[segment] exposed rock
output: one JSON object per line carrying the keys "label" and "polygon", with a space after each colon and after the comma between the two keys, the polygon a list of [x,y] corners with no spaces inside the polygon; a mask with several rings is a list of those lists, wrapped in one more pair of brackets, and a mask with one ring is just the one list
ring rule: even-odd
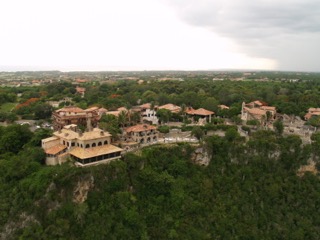
{"label": "exposed rock", "polygon": [[39,224],[39,221],[32,215],[28,215],[24,212],[22,213],[21,213],[18,220],[9,222],[4,226],[3,230],[0,234],[0,239],[2,240],[7,239],[5,240],[12,239],[14,234],[17,230],[25,228],[31,225],[32,224]]}
{"label": "exposed rock", "polygon": [[201,147],[200,147],[196,149],[192,155],[191,158],[194,163],[199,165],[208,166],[210,162],[211,156],[209,156],[208,152],[205,148]]}
{"label": "exposed rock", "polygon": [[86,201],[89,190],[93,188],[94,186],[94,178],[92,175],[90,175],[85,176],[80,178],[82,179],[79,179],[75,188],[73,192],[73,202],[78,203],[82,203],[85,201]]}
{"label": "exposed rock", "polygon": [[316,163],[312,160],[309,160],[307,165],[305,165],[301,166],[298,170],[297,175],[300,177],[305,176],[303,175],[307,172],[309,172],[315,175],[319,172],[318,171],[316,167]]}

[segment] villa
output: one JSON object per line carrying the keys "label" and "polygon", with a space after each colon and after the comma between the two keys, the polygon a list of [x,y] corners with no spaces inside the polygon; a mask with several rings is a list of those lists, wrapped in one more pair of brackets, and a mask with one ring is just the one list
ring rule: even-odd
{"label": "villa", "polygon": [[46,154],[46,165],[55,165],[64,163],[69,158],[74,159],[76,166],[87,166],[105,163],[121,158],[122,149],[111,144],[111,134],[98,128],[94,128],[93,130],[82,133],[77,127],[77,125],[72,124],[66,126],[59,130],[53,133],[53,136],[42,140],[42,147]]}

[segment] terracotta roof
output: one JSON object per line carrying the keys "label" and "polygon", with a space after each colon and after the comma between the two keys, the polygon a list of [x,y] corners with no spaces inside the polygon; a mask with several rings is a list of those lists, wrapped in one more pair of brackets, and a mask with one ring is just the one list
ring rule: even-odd
{"label": "terracotta roof", "polygon": [[47,142],[58,140],[60,139],[54,136],[53,137],[49,137],[49,138],[42,139],[42,142],[46,143]]}
{"label": "terracotta roof", "polygon": [[214,113],[214,112],[207,110],[203,108],[195,109],[197,110],[190,108],[192,109],[187,110],[186,113],[191,115],[195,115],[206,116],[213,115]]}
{"label": "terracotta roof", "polygon": [[229,107],[225,105],[219,105],[217,106],[221,109],[229,109]]}
{"label": "terracotta roof", "polygon": [[53,135],[59,138],[65,139],[67,140],[71,140],[76,139],[79,135],[80,134],[74,131],[69,129],[61,129],[61,131],[57,131],[53,133]]}
{"label": "terracotta roof", "polygon": [[120,112],[121,111],[109,111],[105,112],[106,114],[113,115],[117,117],[119,116]]}
{"label": "terracotta roof", "polygon": [[151,125],[145,124],[141,124],[133,126],[127,128],[127,129],[124,130],[129,133],[130,132],[139,132],[146,131],[155,130],[156,128],[156,127]]}
{"label": "terracotta roof", "polygon": [[101,113],[104,113],[108,111],[106,108],[99,108],[99,110],[97,110]]}
{"label": "terracotta roof", "polygon": [[261,106],[260,109],[265,110],[270,110],[274,111],[277,109],[275,107],[271,106]]}
{"label": "terracotta roof", "polygon": [[84,132],[81,137],[80,135],[78,138],[80,140],[87,140],[98,139],[107,137],[111,137],[111,134],[108,132],[106,132],[98,128],[94,128],[93,131],[88,132]]}
{"label": "terracotta roof", "polygon": [[54,146],[45,150],[46,154],[56,155],[58,153],[62,151],[68,147],[65,146],[60,144],[55,146]]}
{"label": "terracotta roof", "polygon": [[78,113],[82,112],[80,113],[84,112],[84,110],[78,107],[72,106],[66,106],[68,107],[64,107],[60,109],[56,110],[56,112],[71,112]]}
{"label": "terracotta roof", "polygon": [[256,115],[265,115],[266,113],[266,111],[264,110],[262,110],[258,108],[246,108],[245,106],[244,110],[251,114]]}
{"label": "terracotta roof", "polygon": [[122,149],[110,144],[107,145],[106,145],[90,148],[85,148],[76,147],[72,149],[69,153],[74,156],[78,158],[83,159],[99,156],[106,154],[123,151],[123,149]]}
{"label": "terracotta roof", "polygon": [[119,112],[123,111],[128,112],[128,109],[124,107],[121,107],[117,109]]}
{"label": "terracotta roof", "polygon": [[181,109],[182,108],[178,106],[170,103],[168,104],[166,104],[158,107],[158,109],[166,109],[172,112],[179,112]]}
{"label": "terracotta roof", "polygon": [[257,105],[262,106],[265,104],[258,100],[254,101],[253,103]]}
{"label": "terracotta roof", "polygon": [[82,87],[78,87],[77,85],[76,90],[78,93],[83,93],[87,90],[86,89]]}
{"label": "terracotta roof", "polygon": [[308,112],[320,112],[320,108],[310,108],[309,107]]}
{"label": "terracotta roof", "polygon": [[143,109],[150,109],[151,108],[151,104],[150,103],[146,103],[139,106],[139,107]]}
{"label": "terracotta roof", "polygon": [[90,108],[83,110],[87,112],[95,111],[99,109],[99,108],[95,106]]}

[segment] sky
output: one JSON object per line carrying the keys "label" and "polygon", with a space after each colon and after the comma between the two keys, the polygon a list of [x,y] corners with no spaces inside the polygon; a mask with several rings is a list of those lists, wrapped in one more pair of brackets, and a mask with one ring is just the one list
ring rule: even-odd
{"label": "sky", "polygon": [[0,71],[43,70],[80,71],[157,70],[272,70],[295,71],[320,71],[320,65],[318,61],[320,54],[320,0],[164,0],[20,0],[0,0]]}

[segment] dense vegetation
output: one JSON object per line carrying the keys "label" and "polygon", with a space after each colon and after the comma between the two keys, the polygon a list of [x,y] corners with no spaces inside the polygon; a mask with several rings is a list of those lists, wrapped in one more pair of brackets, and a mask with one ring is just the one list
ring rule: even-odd
{"label": "dense vegetation", "polygon": [[[308,158],[318,162],[320,141],[319,133],[313,136],[311,145],[302,146],[300,138],[296,136],[283,137],[271,131],[257,131],[247,143],[233,128],[227,128],[225,137],[214,136],[205,138],[203,145],[213,157],[208,167],[195,165],[192,161],[194,147],[186,144],[148,147],[135,154],[127,154],[123,160],[100,166],[87,168],[75,168],[68,164],[52,167],[45,167],[39,162],[42,156],[36,156],[36,139],[48,133],[44,132],[31,133],[23,126],[14,126],[10,129],[1,127],[0,185],[1,189],[0,204],[1,208],[0,223],[1,237],[7,239],[200,239],[320,239],[320,185],[319,176],[308,173],[301,177],[297,177],[297,171],[300,166],[307,163]],[[90,183],[88,198],[83,202],[75,202],[76,188],[82,183]],[[19,133],[21,147],[16,150],[5,144],[11,136]]]}
{"label": "dense vegetation", "polygon": [[[124,106],[129,108],[135,105],[150,102],[154,104],[161,104],[172,103],[183,107],[190,106],[197,108],[202,107],[214,111],[221,116],[234,117],[239,114],[242,101],[248,102],[258,99],[276,107],[279,113],[292,114],[303,117],[309,107],[320,107],[320,102],[319,98],[320,90],[319,74],[300,75],[285,73],[281,74],[277,73],[259,73],[247,77],[247,79],[253,78],[258,79],[268,77],[268,81],[232,81],[228,80],[220,81],[212,81],[213,74],[196,74],[192,75],[187,73],[175,75],[185,81],[158,81],[149,76],[145,76],[142,72],[140,78],[145,80],[141,85],[134,81],[119,80],[111,83],[107,83],[99,80],[76,84],[86,88],[85,96],[83,97],[76,93],[75,86],[70,82],[54,82],[47,85],[35,87],[3,88],[0,92],[0,104],[7,102],[17,101],[21,105],[13,112],[26,118],[32,118],[36,119],[49,118],[52,110],[46,103],[47,100],[60,100],[66,97],[71,97],[75,104],[80,107],[84,108],[96,105],[112,110]],[[217,105],[224,104],[232,108],[228,111],[219,111]],[[241,73],[229,73],[229,77],[235,77]],[[29,99],[38,99],[38,101],[27,104]],[[20,98],[16,99],[15,94],[18,93],[22,94]],[[296,80],[294,82],[287,80],[292,78]],[[280,81],[284,76],[287,81]],[[65,102],[60,105],[70,104],[70,102]],[[163,115],[164,121],[168,116]],[[178,116],[171,116],[169,117],[175,118]]]}

